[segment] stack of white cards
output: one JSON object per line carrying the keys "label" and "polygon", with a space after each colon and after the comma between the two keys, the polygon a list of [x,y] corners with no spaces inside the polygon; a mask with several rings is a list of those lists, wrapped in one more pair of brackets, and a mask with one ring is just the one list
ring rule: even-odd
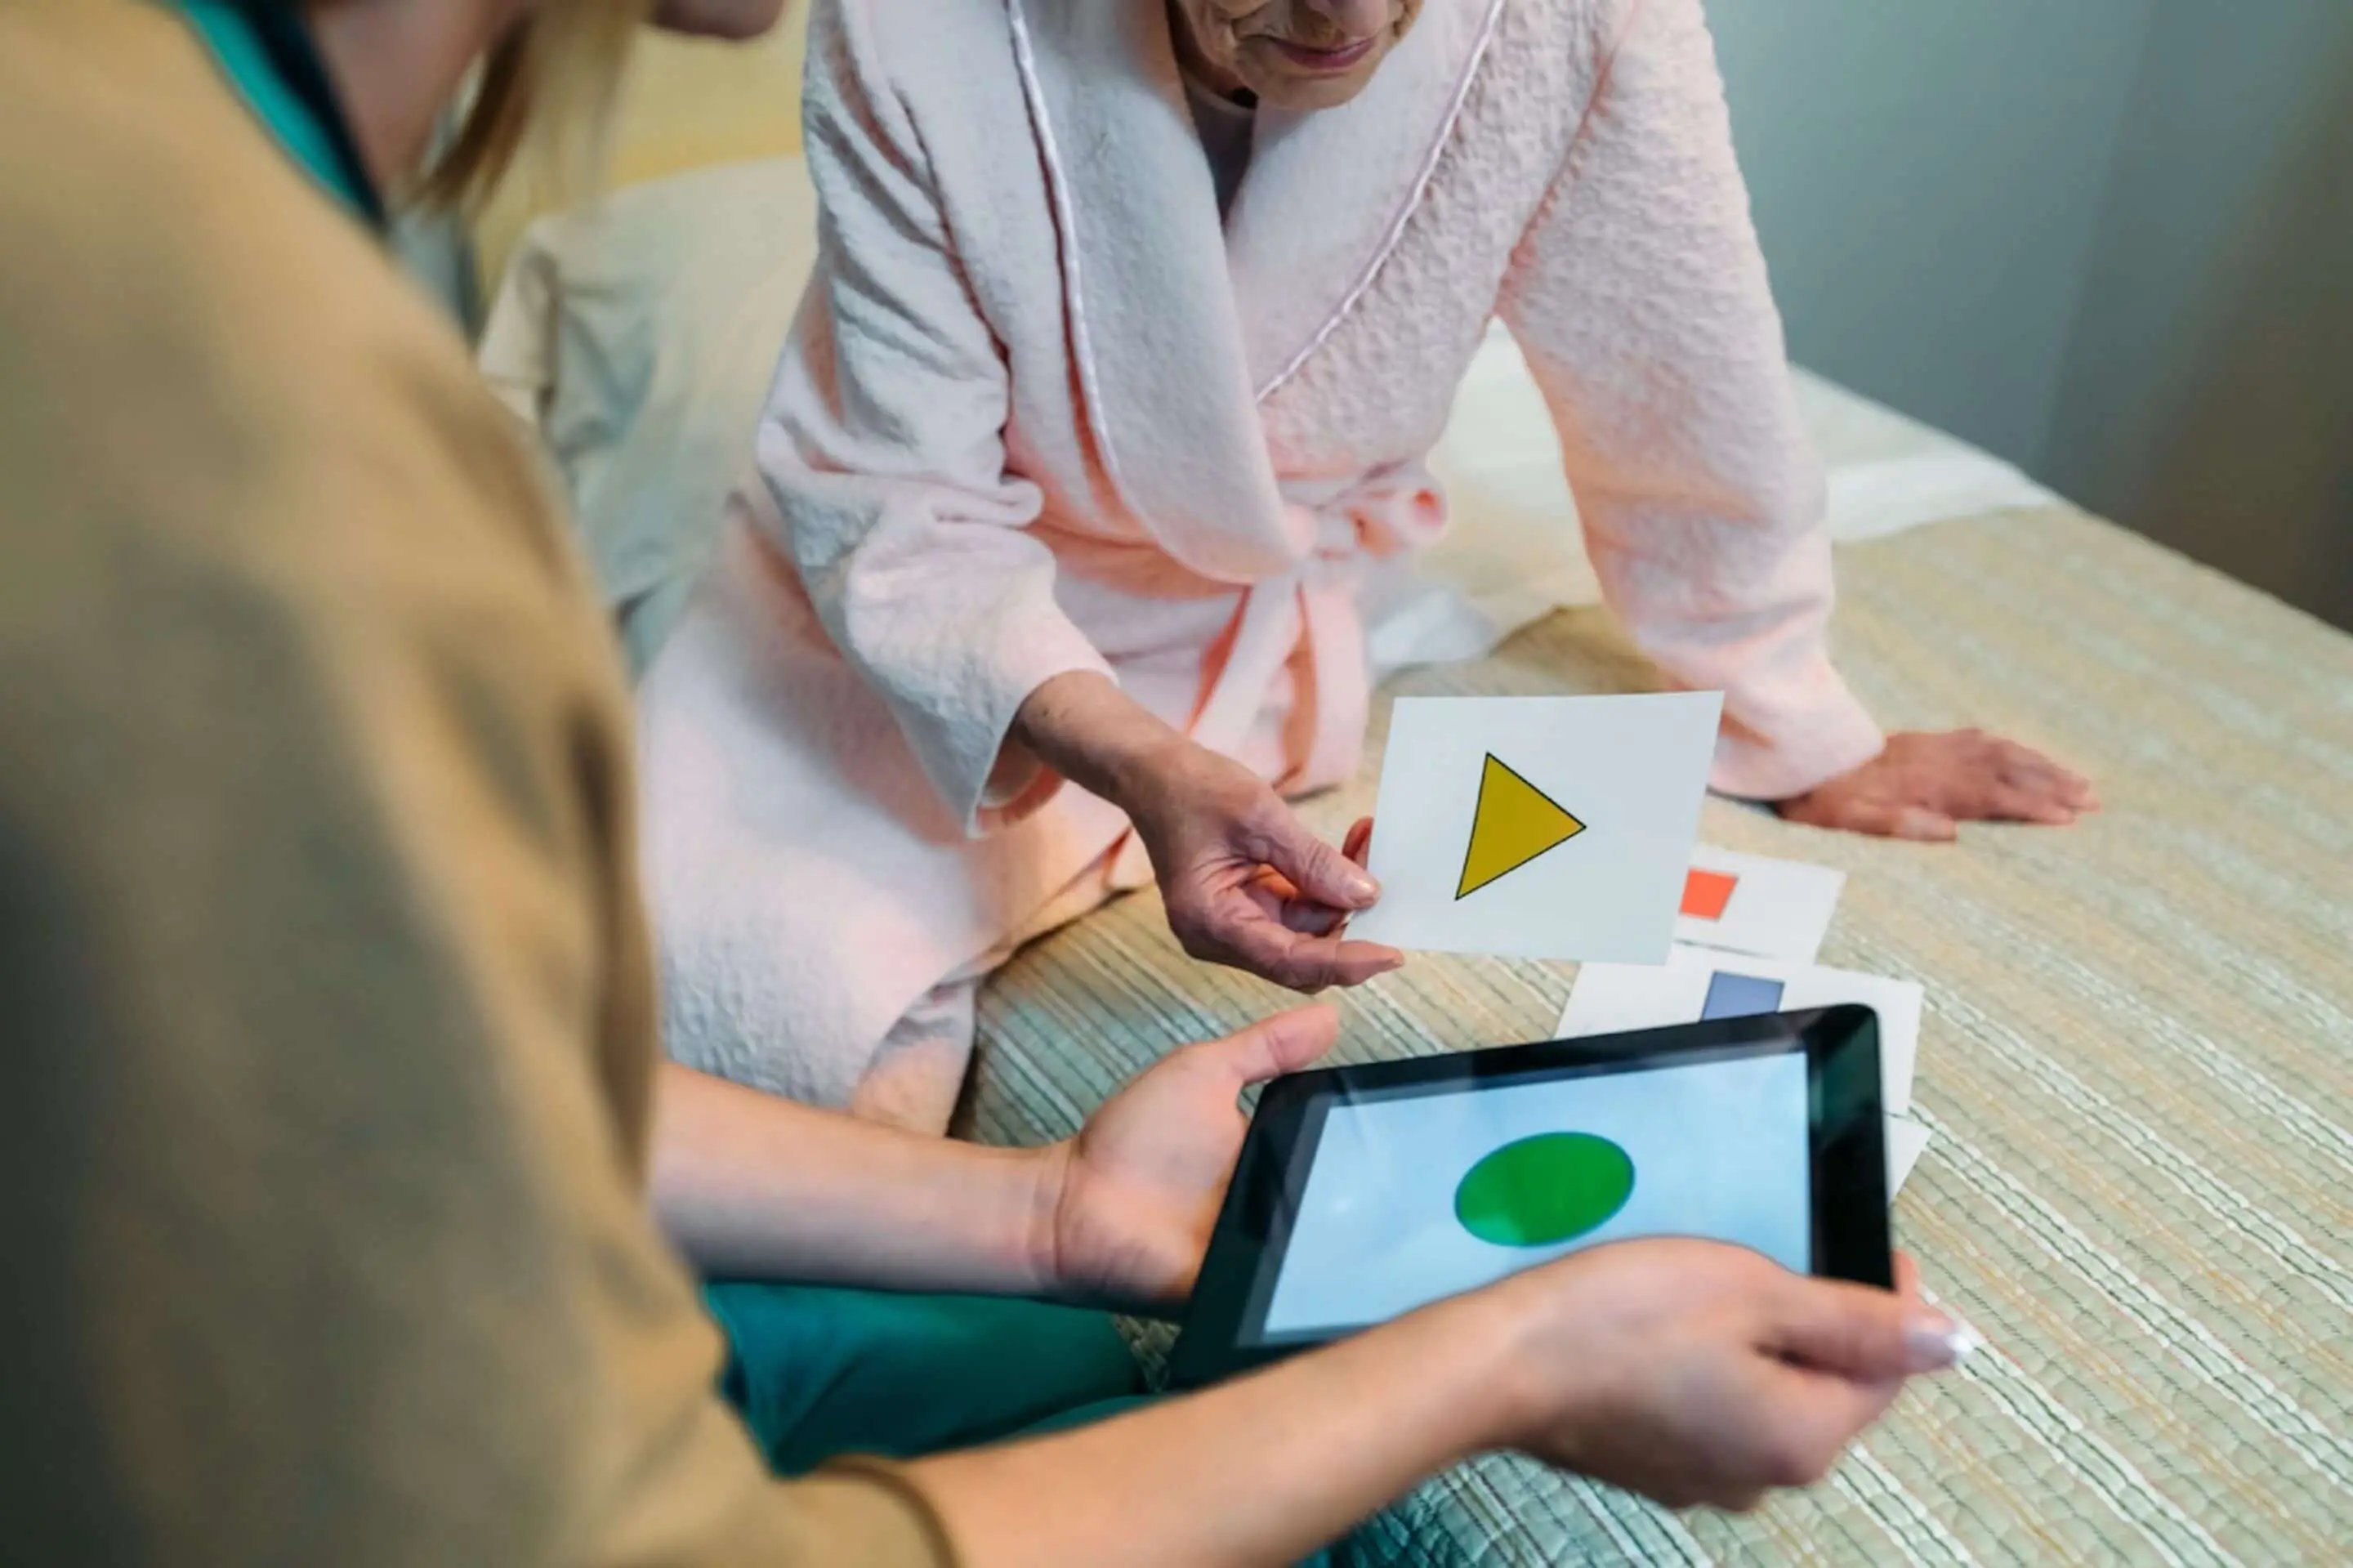
{"label": "stack of white cards", "polygon": [[1879,1017],[1890,1195],[1899,1190],[1929,1140],[1928,1131],[1908,1117],[1925,992],[1919,984],[1814,965],[1845,879],[1835,870],[1701,846],[1694,853],[1676,924],[1676,941],[1662,966],[1588,961],[1582,967],[1559,1026],[1562,1037],[1579,1037],[1730,1017],[1850,1003],[1869,1005]]}

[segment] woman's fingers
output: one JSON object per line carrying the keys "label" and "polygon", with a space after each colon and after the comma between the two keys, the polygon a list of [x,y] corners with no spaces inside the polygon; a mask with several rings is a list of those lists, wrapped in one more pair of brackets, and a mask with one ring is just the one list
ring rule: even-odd
{"label": "woman's fingers", "polygon": [[1334,967],[1335,983],[1350,988],[1401,968],[1407,959],[1399,949],[1381,944],[1361,941],[1344,940],[1337,945]]}
{"label": "woman's fingers", "polygon": [[1396,949],[1377,944],[1348,940],[1338,935],[1314,936],[1291,930],[1261,916],[1247,916],[1229,923],[1219,935],[1224,950],[1217,959],[1308,995],[1334,986],[1355,986],[1402,966],[1404,956]]}
{"label": "woman's fingers", "polygon": [[1289,810],[1278,803],[1249,848],[1255,856],[1291,882],[1303,898],[1350,913],[1367,907],[1378,898],[1377,884],[1354,860],[1305,828]]}
{"label": "woman's fingers", "polygon": [[1995,793],[1991,808],[1986,814],[1989,820],[2018,821],[2050,826],[2068,826],[2076,821],[2079,812],[2055,797],[2043,791],[2029,791],[2005,786]]}
{"label": "woman's fingers", "polygon": [[2031,747],[1976,731],[1964,731],[1946,736],[1923,737],[1924,744],[1910,747],[1916,755],[1911,799],[1933,805],[1957,819],[2017,821],[2066,826],[2097,804],[2090,781]]}
{"label": "woman's fingers", "polygon": [[1312,937],[1327,937],[1335,934],[1348,918],[1345,913],[1327,906],[1293,900],[1280,905],[1272,916],[1288,930]]}
{"label": "woman's fingers", "polygon": [[2076,820],[2077,810],[2067,803],[2063,781],[2058,768],[2038,758],[2033,763],[2014,765],[2005,763],[1997,776],[1986,781],[1972,802],[1970,814],[1981,820],[2022,821],[2046,825],[2070,825]]}
{"label": "woman's fingers", "polygon": [[1393,948],[1345,939],[1345,920],[1377,899],[1377,885],[1360,863],[1369,842],[1370,820],[1358,821],[1339,848],[1313,833],[1271,790],[1253,780],[1191,816],[1140,824],[1160,872],[1168,922],[1186,952],[1198,959],[1238,968],[1302,992],[1357,984],[1400,966],[1404,956]]}
{"label": "woman's fingers", "polygon": [[1374,820],[1368,816],[1356,820],[1343,840],[1342,853],[1345,857],[1360,865],[1367,864]]}
{"label": "woman's fingers", "polygon": [[[1231,924],[1221,927],[1220,936],[1233,953],[1223,960],[1297,990],[1312,991],[1334,985],[1353,986],[1401,966],[1404,955],[1388,947],[1344,939],[1349,911],[1303,896],[1291,879],[1268,866],[1260,870],[1244,898],[1234,903]],[[1261,925],[1280,928],[1253,939],[1251,926]],[[1350,837],[1361,839],[1364,823]]]}
{"label": "woman's fingers", "polygon": [[1955,820],[1946,813],[1926,806],[1892,804],[1885,808],[1885,817],[1888,826],[1883,829],[1865,828],[1863,832],[1883,832],[1889,837],[1922,842],[1949,842],[1958,838],[1958,827]]}
{"label": "woman's fingers", "polygon": [[2097,809],[2098,803],[2089,779],[2064,768],[2042,754],[2015,743],[2007,744],[1998,769],[2001,793],[2000,813],[2034,821],[2073,821],[2078,813]]}
{"label": "woman's fingers", "polygon": [[1843,792],[1787,812],[1792,819],[1810,825],[1886,838],[1934,842],[1948,842],[1957,837],[1957,826],[1951,817],[1935,809],[1881,795]]}

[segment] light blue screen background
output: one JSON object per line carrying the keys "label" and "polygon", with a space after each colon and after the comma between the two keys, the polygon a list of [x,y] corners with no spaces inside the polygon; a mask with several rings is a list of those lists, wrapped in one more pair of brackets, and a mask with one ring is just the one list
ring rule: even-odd
{"label": "light blue screen background", "polygon": [[[1693,1235],[1746,1245],[1798,1273],[1811,1267],[1807,1059],[1789,1054],[1334,1107],[1328,1113],[1261,1332],[1270,1337],[1352,1328],[1380,1321],[1587,1246],[1651,1235]],[[1621,1212],[1587,1235],[1548,1247],[1505,1247],[1481,1241],[1461,1227],[1452,1210],[1457,1184],[1484,1155],[1520,1139],[1549,1132],[1586,1132],[1610,1139],[1633,1160],[1634,1190]]]}

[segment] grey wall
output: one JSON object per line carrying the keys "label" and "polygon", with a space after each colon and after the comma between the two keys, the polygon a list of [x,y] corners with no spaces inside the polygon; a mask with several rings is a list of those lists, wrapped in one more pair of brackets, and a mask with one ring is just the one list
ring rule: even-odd
{"label": "grey wall", "polygon": [[2159,0],[2042,461],[2053,484],[2178,547],[2353,629],[2353,0]]}
{"label": "grey wall", "polygon": [[1710,0],[1744,165],[1796,358],[1837,379],[1989,447],[2094,508],[2353,627],[2353,0]]}
{"label": "grey wall", "polygon": [[1810,367],[2033,468],[2050,421],[2069,334],[2099,228],[2102,195],[2138,63],[2148,0],[1713,0],[1709,11],[1725,75],[1739,151],[1795,355]]}

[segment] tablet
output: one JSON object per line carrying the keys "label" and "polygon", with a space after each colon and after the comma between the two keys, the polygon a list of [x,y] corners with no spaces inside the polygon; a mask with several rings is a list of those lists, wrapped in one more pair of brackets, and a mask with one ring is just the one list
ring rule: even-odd
{"label": "tablet", "polygon": [[1172,1382],[1194,1387],[1315,1345],[1586,1247],[1640,1237],[1685,1234],[1746,1245],[1794,1271],[1892,1287],[1877,1022],[1870,1009],[1850,1005],[1294,1074],[1267,1086],[1220,1214],[1170,1365]]}

